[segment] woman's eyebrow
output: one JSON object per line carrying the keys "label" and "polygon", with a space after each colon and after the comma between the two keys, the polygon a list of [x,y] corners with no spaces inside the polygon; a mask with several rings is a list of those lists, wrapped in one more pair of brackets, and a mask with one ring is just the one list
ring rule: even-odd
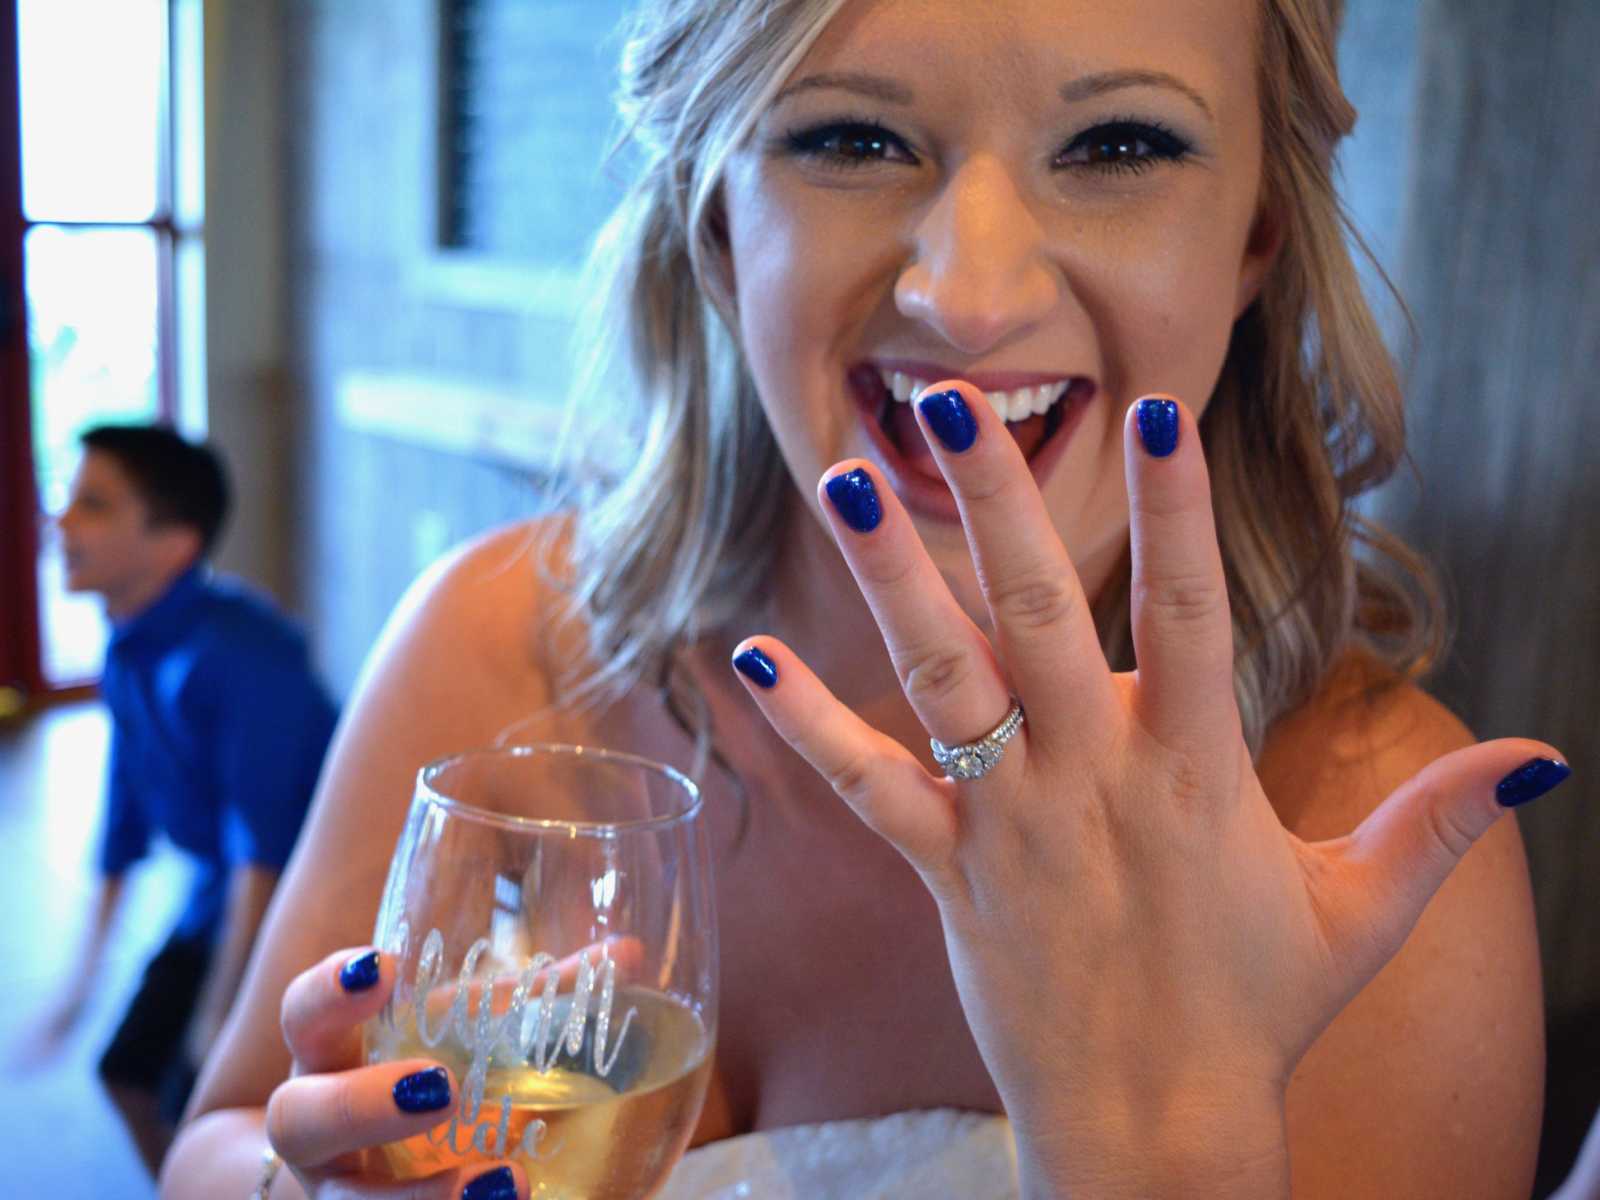
{"label": "woman's eyebrow", "polygon": [[[1177,92],[1193,103],[1209,119],[1214,121],[1214,116],[1207,102],[1197,91],[1177,77],[1165,72],[1140,69],[1126,69],[1093,73],[1071,80],[1059,88],[1059,96],[1071,103],[1132,87],[1156,87]],[[805,77],[784,87],[773,100],[774,107],[801,93],[816,90],[843,90],[887,103],[906,105],[913,103],[914,95],[910,88],[888,77],[862,72],[822,72]]]}
{"label": "woman's eyebrow", "polygon": [[773,101],[774,107],[801,92],[823,89],[844,90],[889,103],[907,105],[913,102],[913,93],[908,87],[887,77],[861,72],[824,72],[808,76],[790,84],[780,91]]}
{"label": "woman's eyebrow", "polygon": [[1206,117],[1214,122],[1215,118],[1205,99],[1194,89],[1175,76],[1161,71],[1127,69],[1095,73],[1080,77],[1065,84],[1058,90],[1062,98],[1071,103],[1130,87],[1152,86],[1178,92],[1197,106]]}

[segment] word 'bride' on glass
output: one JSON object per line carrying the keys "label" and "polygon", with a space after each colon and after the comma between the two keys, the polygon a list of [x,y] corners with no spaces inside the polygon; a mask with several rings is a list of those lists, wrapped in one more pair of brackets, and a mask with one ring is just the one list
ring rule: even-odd
{"label": "word 'bride' on glass", "polygon": [[[585,1199],[645,1196],[661,1184],[689,1139],[709,1078],[715,1019],[715,929],[697,794],[683,777],[623,756],[561,746],[482,752],[426,769],[392,864],[375,940],[398,964],[394,993],[364,1032],[369,1063],[423,1059],[449,1067],[458,1088],[448,1117],[426,1133],[382,1147],[382,1159],[395,1178],[418,1178],[455,1166],[513,1157],[526,1167],[538,1194]],[[456,793],[512,811],[484,812],[453,798]],[[541,810],[560,814],[552,819],[520,816]]]}

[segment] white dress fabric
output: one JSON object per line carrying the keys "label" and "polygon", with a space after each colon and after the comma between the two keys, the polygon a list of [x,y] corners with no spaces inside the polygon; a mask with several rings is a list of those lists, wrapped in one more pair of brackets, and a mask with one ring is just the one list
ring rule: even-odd
{"label": "white dress fabric", "polygon": [[947,1108],[757,1132],[707,1144],[685,1155],[657,1200],[935,1200],[948,1196],[962,1200],[1019,1200],[1014,1141],[1006,1118]]}

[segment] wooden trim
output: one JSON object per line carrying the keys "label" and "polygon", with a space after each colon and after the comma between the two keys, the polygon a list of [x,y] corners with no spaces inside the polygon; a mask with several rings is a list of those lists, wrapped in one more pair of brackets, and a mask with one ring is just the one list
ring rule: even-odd
{"label": "wooden trim", "polygon": [[158,229],[155,234],[157,241],[157,311],[156,315],[158,412],[162,420],[177,427],[179,413],[177,357],[178,352],[177,317],[176,247],[174,239],[168,231]]}
{"label": "wooden trim", "polygon": [[0,711],[0,730],[19,726],[57,707],[99,699],[98,687],[90,684],[59,687],[45,691],[24,694],[20,709]]}
{"label": "wooden trim", "polygon": [[163,5],[166,19],[163,33],[162,56],[162,84],[158,103],[160,127],[157,172],[158,216],[162,217],[165,228],[157,230],[157,345],[158,409],[163,420],[174,427],[178,426],[179,410],[177,356],[178,352],[177,324],[176,233],[172,219],[176,206],[176,164],[178,152],[175,115],[176,85],[173,55],[175,14],[173,2]]}
{"label": "wooden trim", "polygon": [[22,205],[17,5],[0,1],[0,684],[13,683],[36,695],[44,690],[40,657],[37,576],[37,525],[39,509],[32,451],[30,386],[23,249],[25,230]]}
{"label": "wooden trim", "polygon": [[198,231],[180,229],[168,212],[162,210],[147,220],[138,221],[120,220],[93,220],[40,218],[36,219],[22,218],[22,223],[25,229],[44,226],[72,229],[149,229],[175,237],[191,234]]}

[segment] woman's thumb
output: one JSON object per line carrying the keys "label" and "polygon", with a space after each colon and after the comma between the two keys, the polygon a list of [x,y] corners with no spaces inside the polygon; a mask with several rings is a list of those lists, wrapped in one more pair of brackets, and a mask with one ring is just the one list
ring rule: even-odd
{"label": "woman's thumb", "polygon": [[1461,749],[1437,759],[1395,790],[1345,841],[1343,858],[1363,879],[1362,900],[1371,907],[1362,922],[1392,954],[1397,951],[1426,906],[1470,848],[1509,809],[1535,799],[1562,783],[1572,773],[1557,751],[1546,744],[1524,739],[1500,739]]}

